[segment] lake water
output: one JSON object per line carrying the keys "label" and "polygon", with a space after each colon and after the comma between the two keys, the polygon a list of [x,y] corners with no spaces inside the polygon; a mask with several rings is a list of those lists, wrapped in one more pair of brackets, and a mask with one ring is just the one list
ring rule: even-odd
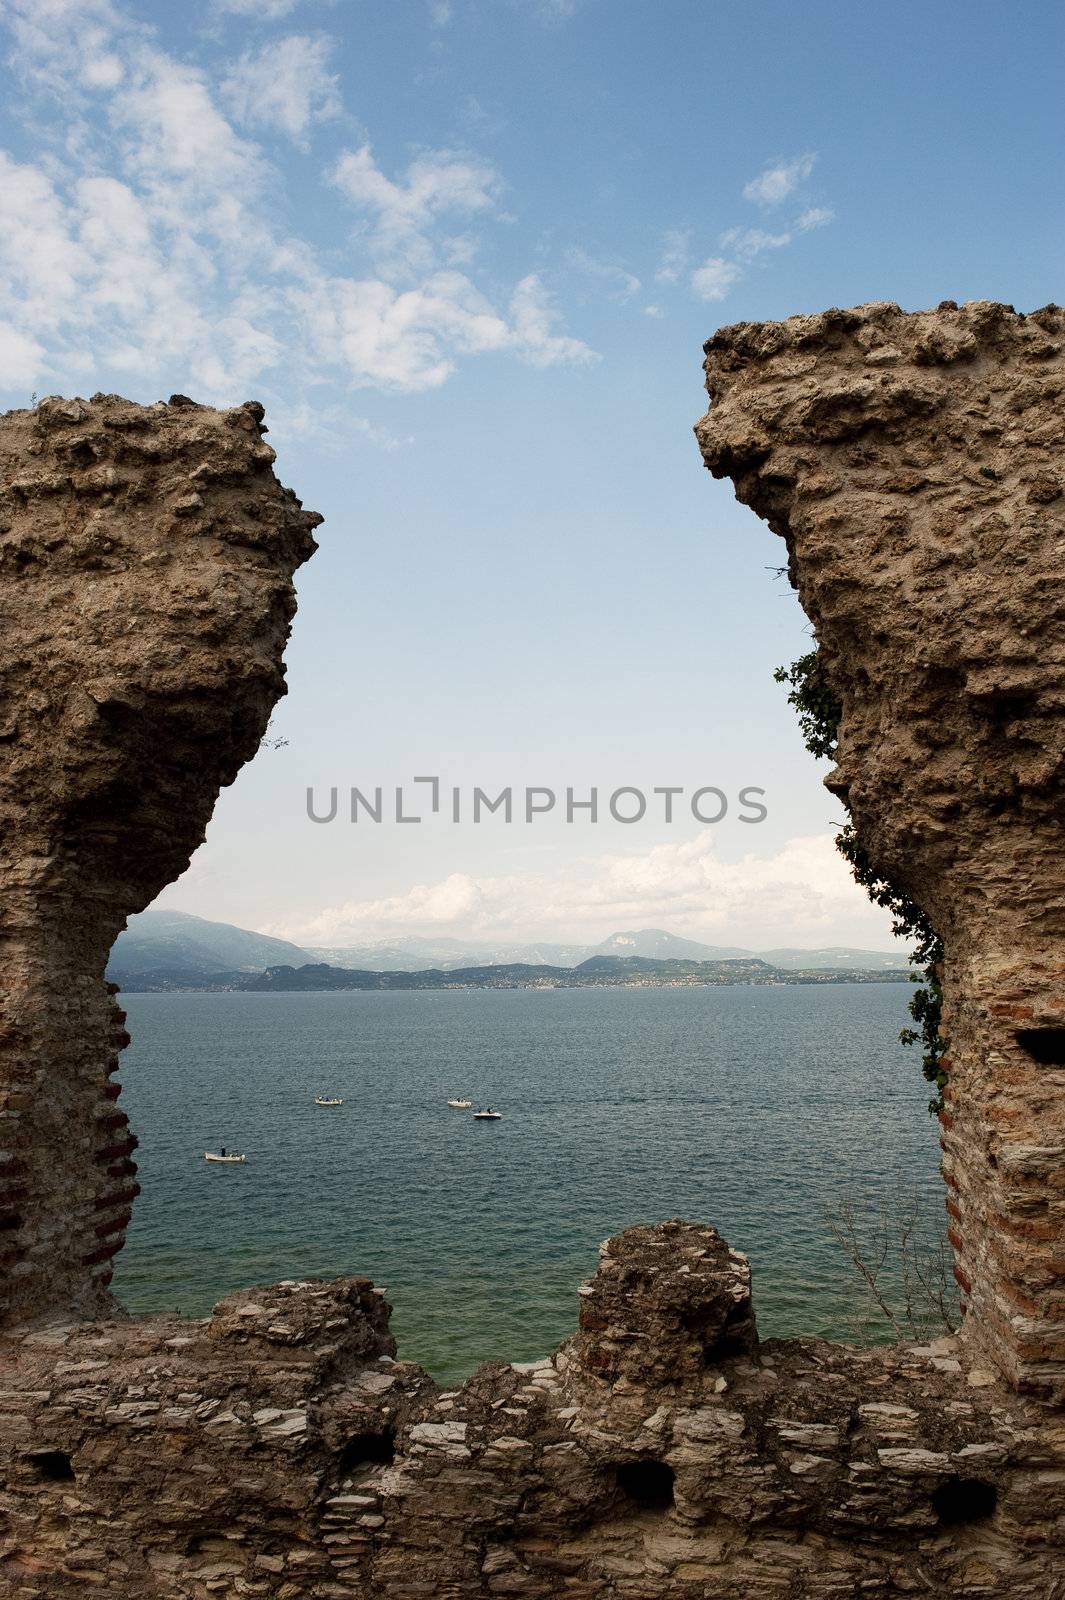
{"label": "lake water", "polygon": [[[882,1203],[918,1197],[930,1237],[942,1233],[937,1133],[917,1055],[896,1042],[911,991],[908,983],[809,987],[300,994],[133,994],[123,997],[134,1042],[123,1058],[123,1103],[140,1138],[141,1194],[117,1272],[116,1289],[129,1308],[204,1314],[230,1289],[294,1277],[366,1274],[388,1288],[400,1350],[449,1382],[488,1358],[531,1359],[547,1352],[575,1327],[578,1283],[594,1270],[599,1241],[629,1224],[679,1216],[711,1223],[753,1259],[756,1313],[762,1335],[852,1336],[862,1287],[829,1232],[828,1219],[849,1204],[870,1229]],[[505,1112],[502,1122],[480,1123],[444,1103],[462,1092]],[[246,1152],[244,1167],[205,1164],[202,1153],[223,1145]],[[315,1093],[343,1095],[340,1109],[316,1108]]]}

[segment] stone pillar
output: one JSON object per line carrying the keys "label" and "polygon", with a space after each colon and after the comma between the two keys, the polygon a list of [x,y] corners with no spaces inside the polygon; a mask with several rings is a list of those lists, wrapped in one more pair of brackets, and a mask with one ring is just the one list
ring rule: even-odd
{"label": "stone pillar", "polygon": [[747,1257],[731,1249],[713,1227],[676,1220],[654,1226],[635,1226],[602,1244],[597,1275],[580,1288],[579,1330],[572,1347],[574,1361],[583,1372],[606,1383],[647,1388],[699,1383],[720,1361],[751,1353],[758,1344],[751,1295],[751,1271]]}
{"label": "stone pillar", "polygon": [[0,1326],[38,1317],[106,1311],[111,1270],[137,1191],[132,1136],[112,1076],[128,1035],[103,975],[110,947],[126,920],[183,871],[203,835],[218,793],[257,750],[272,707],[285,688],[281,656],[295,606],[292,573],[315,549],[310,530],[321,520],[276,481],[257,403],[218,413],[180,397],[145,409],[108,395],[90,401],[50,399],[0,418],[0,592],[4,625],[0,685]]}
{"label": "stone pillar", "polygon": [[706,345],[710,410],[696,430],[705,463],[787,540],[790,577],[815,628],[824,668],[844,707],[835,769],[825,783],[846,802],[875,868],[922,907],[945,942],[946,1107],[941,1118],[950,1229],[968,1331],[1019,1388],[1065,1394],[1065,855],[1062,832],[1065,753],[1065,315],[1054,305],[1026,316],[996,303],[944,304],[914,315],[886,303],[722,330]]}

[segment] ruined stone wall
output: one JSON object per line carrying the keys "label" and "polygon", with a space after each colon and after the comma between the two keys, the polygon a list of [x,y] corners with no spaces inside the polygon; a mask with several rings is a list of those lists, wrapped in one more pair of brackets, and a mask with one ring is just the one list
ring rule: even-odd
{"label": "ruined stone wall", "polygon": [[204,833],[218,793],[257,748],[273,705],[284,690],[281,654],[294,610],[293,570],[312,553],[315,517],[275,480],[256,403],[219,413],[182,399],[143,408],[109,395],[88,402],[51,399],[0,419],[0,917],[0,1326],[54,1311],[101,1312],[136,1190],[132,1137],[112,1077],[127,1034],[102,977],[110,946],[127,919],[183,871]]}
{"label": "ruined stone wall", "polygon": [[602,1247],[597,1274],[579,1290],[579,1331],[553,1355],[527,1365],[487,1364],[454,1391],[397,1357],[382,1293],[365,1279],[282,1284],[229,1296],[207,1320],[124,1317],[106,1287],[135,1191],[132,1140],[111,1079],[124,1023],[102,981],[108,949],[123,921],[185,867],[222,785],[254,751],[278,693],[295,566],[311,552],[314,518],[274,479],[256,405],[218,414],[180,400],[144,410],[108,396],[0,418],[0,581],[7,647],[0,661],[0,1133],[5,1296],[0,1314],[0,1600],[207,1600],[213,1596],[298,1600],[881,1600],[910,1595],[1056,1600],[1065,1552],[1065,1423],[1049,1405],[1060,1376],[1061,1056],[1060,683],[1059,388],[1058,316],[979,306],[907,318],[891,306],[725,332],[710,344],[711,415],[700,431],[708,461],[788,537],[793,570],[846,706],[835,786],[849,799],[878,864],[927,907],[947,938],[951,1087],[944,1132],[960,1271],[978,1337],[863,1351],[807,1340],[758,1342],[748,1261],[703,1224],[634,1228]]}
{"label": "ruined stone wall", "polygon": [[946,1108],[940,1120],[956,1273],[967,1303],[966,1329],[1020,1387],[1065,1397],[1065,789],[1065,313],[1053,306],[1026,316],[996,303],[945,304],[910,316],[891,303],[723,329],[706,345],[710,410],[696,430],[706,463],[787,540],[790,576],[814,625],[828,677],[844,704],[836,766],[826,784],[846,801],[874,866],[925,910],[945,942]]}
{"label": "ruined stone wall", "polygon": [[603,1246],[598,1273],[580,1290],[580,1331],[550,1358],[519,1366],[488,1364],[459,1389],[442,1392],[418,1366],[396,1359],[383,1300],[366,1280],[286,1284],[230,1296],[203,1322],[170,1317],[41,1327],[0,1336],[0,1591],[5,1600],[207,1600],[211,1596],[306,1600],[682,1600],[865,1600],[917,1595],[1052,1600],[1064,1557],[1065,1473],[1061,1434],[1035,1404],[1010,1393],[950,1338],[928,1346],[859,1351],[812,1340],[757,1342],[747,1262],[706,1227],[672,1223],[631,1230]]}

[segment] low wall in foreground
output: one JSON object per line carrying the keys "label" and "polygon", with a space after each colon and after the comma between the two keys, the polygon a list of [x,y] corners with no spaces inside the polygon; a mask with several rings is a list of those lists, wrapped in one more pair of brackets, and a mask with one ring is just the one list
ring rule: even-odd
{"label": "low wall in foreground", "polygon": [[1065,1464],[1045,1413],[971,1361],[960,1341],[865,1351],[807,1340],[758,1342],[751,1307],[749,1265],[709,1228],[679,1222],[631,1230],[604,1245],[597,1275],[579,1291],[580,1331],[550,1358],[523,1366],[487,1365],[457,1391],[442,1392],[418,1366],[395,1358],[384,1300],[368,1281],[285,1284],[231,1295],[205,1322],[166,1318],[55,1325],[0,1338],[2,1380],[0,1593],[23,1600],[105,1594],[109,1600],[247,1595],[289,1600],[455,1600],[519,1595],[527,1600],[779,1600],[783,1596],[1052,1596],[1065,1558]]}

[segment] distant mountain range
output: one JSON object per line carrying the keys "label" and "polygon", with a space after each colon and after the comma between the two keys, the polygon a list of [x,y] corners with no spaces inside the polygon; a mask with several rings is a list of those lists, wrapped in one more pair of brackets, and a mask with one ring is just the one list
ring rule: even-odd
{"label": "distant mountain range", "polygon": [[[739,947],[706,945],[656,928],[618,932],[596,945],[473,941],[409,938],[354,946],[302,948],[291,942],[177,911],[150,910],[133,917],[113,947],[107,976],[127,990],[256,987],[246,981],[271,969],[343,969],[346,973],[383,974],[394,981],[402,974],[433,974],[431,980],[408,987],[433,987],[450,975],[517,967],[576,972],[601,957],[668,963],[753,963],[785,973],[877,974],[906,968],[905,954],[837,947],[806,950],[791,948],[754,952]],[[349,987],[324,981],[301,981],[299,987]],[[398,980],[379,985],[361,984],[355,986],[404,987]],[[505,981],[502,969],[493,978]]]}
{"label": "distant mountain range", "polygon": [[437,968],[444,970],[472,965],[495,965],[515,962],[575,966],[592,953],[592,947],[575,943],[462,941],[457,939],[409,937],[390,941],[375,941],[360,945],[339,947],[310,947],[308,953],[315,961],[371,970],[399,970],[416,971]]}
{"label": "distant mountain range", "polygon": [[200,986],[191,980],[223,980],[261,972],[269,966],[290,963],[301,965],[309,959],[309,953],[289,942],[179,911],[150,910],[130,918],[127,929],[117,937],[108,965],[108,977],[132,989],[131,978],[159,979],[159,987],[178,987],[177,979],[186,978],[191,981],[186,986]]}
{"label": "distant mountain range", "polygon": [[641,987],[725,985],[785,985],[896,981],[904,975],[897,969],[840,971],[828,969],[784,970],[756,958],[704,961],[597,955],[572,967],[524,963],[509,963],[447,970],[385,971],[347,969],[322,963],[305,965],[297,969],[290,966],[272,967],[262,974],[243,978],[236,987],[249,992],[284,992],[368,990],[484,989],[602,987]]}

